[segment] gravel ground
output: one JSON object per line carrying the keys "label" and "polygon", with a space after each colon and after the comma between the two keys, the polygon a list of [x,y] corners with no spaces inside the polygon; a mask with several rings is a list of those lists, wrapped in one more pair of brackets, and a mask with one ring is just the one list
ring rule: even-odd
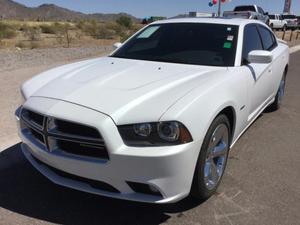
{"label": "gravel ground", "polygon": [[85,58],[92,57],[102,54],[111,50],[111,46],[97,46],[93,47],[69,48],[60,48],[44,49],[22,50],[0,50],[0,72],[9,70],[13,70],[21,68],[25,68],[38,66],[45,65],[49,65],[57,63],[64,62]]}
{"label": "gravel ground", "polygon": [[[18,57],[12,57],[11,63],[16,63],[21,67],[13,67],[8,62],[6,69],[1,64],[0,83],[1,81],[0,95],[0,224],[20,224],[24,225],[43,224],[112,224],[145,224],[154,225],[158,224],[217,225],[299,225],[300,217],[300,163],[300,142],[298,141],[300,132],[300,116],[299,91],[300,81],[299,70],[300,52],[292,53],[287,82],[287,91],[281,110],[271,113],[264,113],[246,132],[231,151],[225,175],[216,195],[202,203],[186,199],[178,203],[164,206],[145,204],[116,200],[93,195],[61,187],[52,183],[35,170],[24,158],[20,150],[20,145],[16,133],[13,113],[20,101],[18,90],[21,83],[35,74],[60,64],[86,57],[87,55],[65,53],[56,49],[47,51],[50,56],[48,62],[40,59],[41,53],[35,54],[36,50],[27,52],[34,61],[17,62]],[[102,53],[96,51],[90,54],[91,58]],[[37,66],[37,61],[42,64]]]}

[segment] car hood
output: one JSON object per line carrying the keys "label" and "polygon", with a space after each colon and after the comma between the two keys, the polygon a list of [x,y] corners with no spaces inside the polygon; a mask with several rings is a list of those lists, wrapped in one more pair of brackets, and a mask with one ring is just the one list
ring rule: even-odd
{"label": "car hood", "polygon": [[158,121],[162,114],[177,101],[191,90],[208,81],[213,79],[219,74],[223,73],[228,69],[220,67],[216,67],[189,65],[124,59],[109,57],[104,57],[68,65],[53,69],[37,76],[23,85],[22,90],[26,97],[31,97],[29,96],[52,98],[74,103],[80,105],[93,109],[108,115],[118,124],[125,124],[133,122]]}

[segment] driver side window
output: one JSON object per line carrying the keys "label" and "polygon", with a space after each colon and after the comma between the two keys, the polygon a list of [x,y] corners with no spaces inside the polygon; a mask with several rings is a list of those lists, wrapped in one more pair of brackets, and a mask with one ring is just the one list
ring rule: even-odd
{"label": "driver side window", "polygon": [[251,25],[247,25],[244,29],[244,39],[243,44],[242,61],[242,65],[248,63],[248,55],[251,51],[256,50],[263,50],[263,48],[260,36],[257,29],[256,25],[252,24]]}

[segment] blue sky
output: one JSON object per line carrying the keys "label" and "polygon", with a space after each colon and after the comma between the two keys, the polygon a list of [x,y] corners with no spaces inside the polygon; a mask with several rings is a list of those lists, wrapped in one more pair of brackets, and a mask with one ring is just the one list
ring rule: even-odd
{"label": "blue sky", "polygon": [[[92,13],[96,12],[107,13],[126,12],[141,18],[148,16],[168,16],[168,17],[192,11],[207,12],[212,12],[217,10],[217,6],[210,8],[208,5],[209,0],[15,0],[18,2],[30,6],[37,6],[46,3],[53,3],[70,9],[87,13]],[[233,1],[224,5],[223,10],[231,10],[235,5],[246,4],[256,4],[262,6],[264,10],[273,13],[281,13],[283,10],[284,0],[231,0]],[[292,0],[292,12],[296,14],[300,15],[300,0]]]}

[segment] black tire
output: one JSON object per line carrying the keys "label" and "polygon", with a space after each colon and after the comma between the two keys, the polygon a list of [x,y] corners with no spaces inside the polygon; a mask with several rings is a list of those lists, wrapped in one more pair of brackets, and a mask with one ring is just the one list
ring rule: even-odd
{"label": "black tire", "polygon": [[[199,156],[198,157],[196,168],[194,174],[193,182],[191,192],[191,196],[198,199],[203,200],[205,200],[212,196],[216,191],[222,179],[226,166],[228,155],[230,145],[231,135],[230,124],[228,119],[224,114],[220,114],[213,122],[208,130],[202,145]],[[220,125],[225,125],[227,129],[228,133],[228,143],[226,156],[222,174],[219,179],[216,185],[213,189],[209,189],[205,183],[204,173],[204,169],[207,158],[208,147],[209,145],[214,132]]]}
{"label": "black tire", "polygon": [[[267,111],[271,112],[276,111],[280,109],[282,103],[282,99],[284,95],[285,88],[286,82],[286,76],[287,72],[285,71],[282,77],[278,90],[276,95],[275,100],[269,107],[268,105]],[[283,87],[283,92],[281,96],[281,94],[282,82],[284,82]]]}
{"label": "black tire", "polygon": [[287,26],[285,24],[282,29],[282,31],[286,31],[287,30]]}

